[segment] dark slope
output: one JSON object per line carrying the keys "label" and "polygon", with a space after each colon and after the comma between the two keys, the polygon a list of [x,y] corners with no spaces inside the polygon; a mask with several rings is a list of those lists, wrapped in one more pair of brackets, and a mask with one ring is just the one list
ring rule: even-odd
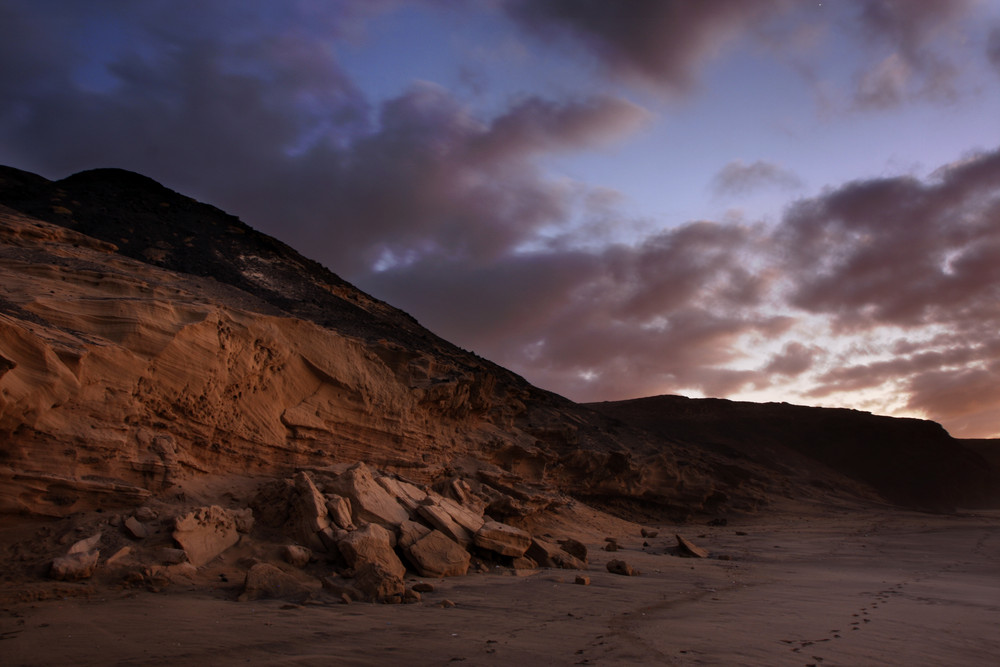
{"label": "dark slope", "polygon": [[758,404],[717,399],[692,399],[679,396],[660,396],[624,401],[589,404],[596,410],[652,432],[701,443],[704,447],[776,468],[793,455],[804,456],[852,478],[867,483],[893,503],[929,509],[1000,504],[1000,476],[984,457],[950,436],[937,422],[887,417],[854,410],[805,407],[781,403]]}

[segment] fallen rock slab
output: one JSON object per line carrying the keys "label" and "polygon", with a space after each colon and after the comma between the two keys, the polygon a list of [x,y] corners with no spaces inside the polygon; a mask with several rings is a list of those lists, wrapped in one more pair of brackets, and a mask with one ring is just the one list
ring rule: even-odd
{"label": "fallen rock slab", "polygon": [[531,544],[531,535],[524,530],[495,521],[487,520],[474,536],[474,542],[476,546],[505,556],[518,557],[523,556]]}
{"label": "fallen rock slab", "polygon": [[535,537],[525,555],[540,566],[567,569],[578,569],[583,570],[587,569],[587,564],[574,556],[565,551],[556,544],[544,539]]}
{"label": "fallen rock slab", "polygon": [[703,548],[699,547],[679,534],[676,534],[675,537],[677,541],[678,551],[679,555],[686,557],[709,558],[709,552]]}
{"label": "fallen rock slab", "polygon": [[319,536],[320,532],[330,527],[331,523],[327,506],[327,499],[320,493],[312,479],[306,472],[302,471],[295,476],[294,483],[295,492],[290,506],[289,529],[294,537],[302,543],[316,550],[322,550],[324,546]]}

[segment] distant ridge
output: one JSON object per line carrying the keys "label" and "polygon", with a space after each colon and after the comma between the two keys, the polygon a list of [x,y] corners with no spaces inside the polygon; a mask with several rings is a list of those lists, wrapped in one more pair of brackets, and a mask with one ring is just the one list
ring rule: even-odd
{"label": "distant ridge", "polygon": [[[952,438],[940,424],[926,420],[880,416],[856,410],[799,406],[785,403],[752,403],[710,398],[700,399],[668,395],[621,401],[587,404],[593,409],[649,431],[699,443],[715,451],[741,457],[765,466],[787,460],[789,451],[802,455],[855,479],[868,483],[888,500],[905,505],[934,509],[955,506],[980,506],[1000,503],[995,462],[1000,452],[1000,443],[993,441],[966,442]],[[983,456],[992,451],[993,464]]]}

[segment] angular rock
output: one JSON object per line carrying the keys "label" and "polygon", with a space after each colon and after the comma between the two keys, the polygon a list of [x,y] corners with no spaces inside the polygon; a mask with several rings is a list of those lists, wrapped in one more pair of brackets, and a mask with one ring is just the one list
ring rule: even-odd
{"label": "angular rock", "polygon": [[230,513],[218,506],[200,508],[175,519],[173,538],[186,553],[188,561],[196,567],[206,564],[235,544],[239,538],[234,519]]}
{"label": "angular rock", "polygon": [[295,490],[289,509],[289,531],[293,537],[305,545],[318,550],[322,549],[323,545],[318,533],[331,526],[326,499],[319,491],[308,473],[301,471],[295,476],[294,483]]}
{"label": "angular rock", "polygon": [[175,564],[187,562],[187,554],[183,549],[179,549],[167,547],[164,547],[158,550],[159,560],[166,564]]}
{"label": "angular rock", "polygon": [[418,515],[427,521],[429,525],[443,533],[451,539],[463,546],[467,546],[473,543],[473,534],[457,523],[447,511],[438,504],[425,504],[418,508]]}
{"label": "angular rock", "polygon": [[416,486],[407,482],[388,476],[382,476],[377,479],[377,483],[391,495],[411,514],[427,499],[427,493]]}
{"label": "angular rock", "polygon": [[525,555],[542,567],[550,567],[566,569],[587,569],[587,564],[563,550],[558,545],[538,537],[532,539],[532,543]]}
{"label": "angular rock", "polygon": [[338,527],[345,530],[354,530],[356,527],[353,522],[350,501],[342,496],[334,494],[326,494],[326,505],[331,521]]}
{"label": "angular rock", "polygon": [[590,577],[582,575],[576,575],[574,583],[580,585],[589,586],[591,583]]}
{"label": "angular rock", "polygon": [[80,580],[90,578],[96,569],[99,557],[99,551],[95,551],[70,553],[65,556],[56,558],[52,561],[49,574],[54,579],[68,581]]}
{"label": "angular rock", "polygon": [[133,538],[141,540],[148,536],[148,531],[146,527],[134,517],[128,517],[124,523],[124,528],[127,534]]}
{"label": "angular rock", "polygon": [[658,531],[652,529],[642,528],[640,533],[643,538],[654,538],[658,536]]}
{"label": "angular rock", "polygon": [[135,510],[134,517],[139,521],[144,523],[155,520],[158,516],[158,513],[150,507],[144,506]]}
{"label": "angular rock", "polygon": [[461,576],[467,573],[471,559],[470,554],[463,548],[440,531],[434,530],[409,547],[406,554],[420,576],[431,577]]}
{"label": "angular rock", "polygon": [[349,533],[345,538],[338,543],[338,547],[349,567],[359,570],[364,564],[378,564],[385,571],[397,577],[401,580],[405,573],[405,567],[393,550],[390,541],[390,535],[386,529],[377,524],[370,524],[365,527]]}
{"label": "angular rock", "polygon": [[363,463],[358,463],[348,469],[329,484],[328,489],[350,500],[353,522],[357,525],[368,522],[394,527],[409,519],[409,512],[390,494],[376,482],[370,469]]}
{"label": "angular rock", "polygon": [[587,564],[588,554],[587,547],[577,539],[569,538],[564,540],[560,540],[559,543],[563,550],[581,561]]}
{"label": "angular rock", "polygon": [[517,558],[514,558],[511,565],[514,570],[534,570],[538,568],[538,564],[533,559],[526,557],[521,557]]}
{"label": "angular rock", "polygon": [[282,558],[288,563],[298,568],[304,567],[309,563],[313,556],[313,552],[308,548],[297,545],[287,545],[282,548]]}
{"label": "angular rock", "polygon": [[246,508],[238,510],[228,510],[233,518],[236,529],[239,533],[246,534],[250,534],[255,522],[253,512],[251,508]]}
{"label": "angular rock", "polygon": [[397,546],[404,550],[426,535],[430,533],[432,529],[422,524],[412,521],[407,521],[402,523],[397,531]]}
{"label": "angular rock", "polygon": [[299,600],[307,598],[310,593],[309,588],[294,576],[269,563],[257,563],[250,568],[246,575],[243,591],[239,597],[239,601],[246,601],[262,599],[295,599]]}
{"label": "angular rock", "polygon": [[474,542],[476,546],[502,555],[516,557],[523,556],[531,544],[531,535],[524,530],[488,519],[474,535]]}
{"label": "angular rock", "polygon": [[125,546],[120,548],[105,561],[105,566],[111,566],[117,564],[131,554],[133,548],[129,546]]}
{"label": "angular rock", "polygon": [[102,533],[98,533],[90,537],[76,542],[69,548],[67,554],[69,555],[81,553],[88,553],[97,550],[102,537]]}
{"label": "angular rock", "polygon": [[631,567],[629,564],[622,560],[611,560],[606,565],[607,571],[613,574],[625,576],[638,576],[638,571]]}
{"label": "angular rock", "polygon": [[678,534],[675,534],[678,547],[678,553],[683,556],[702,558],[709,558],[709,552],[700,547]]}
{"label": "angular rock", "polygon": [[476,510],[464,505],[462,505],[449,498],[437,496],[437,504],[447,512],[456,523],[464,528],[470,535],[474,535],[483,525],[485,521],[482,510]]}
{"label": "angular rock", "polygon": [[388,569],[379,562],[365,562],[355,570],[354,586],[370,601],[393,602],[400,602],[405,592],[405,586],[402,576]]}

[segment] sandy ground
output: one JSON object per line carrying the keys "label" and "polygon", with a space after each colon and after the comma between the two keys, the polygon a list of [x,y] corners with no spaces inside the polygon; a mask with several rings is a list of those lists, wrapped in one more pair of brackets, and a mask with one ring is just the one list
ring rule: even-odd
{"label": "sandy ground", "polygon": [[[591,536],[590,586],[574,584],[577,572],[546,570],[520,577],[498,572],[432,582],[437,588],[416,605],[334,604],[292,604],[280,601],[234,602],[235,586],[190,590],[175,586],[162,593],[104,590],[90,596],[7,605],[0,613],[0,663],[7,665],[185,665],[190,664],[361,665],[996,665],[1000,650],[1000,511],[944,516],[896,511],[828,507],[732,521],[726,527],[667,526],[644,548],[638,535],[618,535],[625,550],[607,554]],[[709,559],[682,558],[666,553],[678,531],[712,552]],[[638,578],[608,574],[604,564],[613,557],[623,559],[643,572]],[[455,607],[440,607],[447,598]]]}

